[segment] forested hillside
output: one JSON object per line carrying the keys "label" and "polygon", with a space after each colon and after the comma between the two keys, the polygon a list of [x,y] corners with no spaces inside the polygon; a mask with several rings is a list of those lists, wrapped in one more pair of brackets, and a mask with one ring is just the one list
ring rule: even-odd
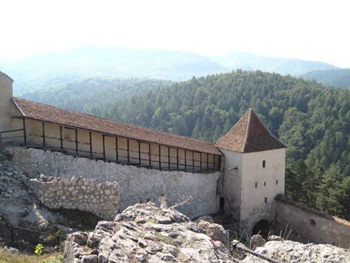
{"label": "forested hillside", "polygon": [[331,70],[323,70],[313,71],[306,73],[300,76],[306,79],[315,80],[327,86],[332,86],[342,88],[350,88],[350,69],[335,69]]}
{"label": "forested hillside", "polygon": [[89,113],[98,116],[102,116],[106,115],[113,119],[115,112],[109,111],[109,107],[104,105],[117,105],[133,94],[147,91],[149,89],[165,87],[171,83],[170,81],[139,79],[112,80],[100,79],[89,79],[70,83],[61,87],[49,90],[42,90],[23,94],[21,97],[31,100],[77,111]]}
{"label": "forested hillside", "polygon": [[[101,92],[93,93],[82,85],[77,94],[67,92],[64,96],[57,94],[57,101],[52,95],[48,100],[42,97],[38,100],[49,102],[60,106],[77,109],[105,117],[180,134],[214,141],[230,129],[250,105],[257,112],[272,132],[276,135],[288,146],[287,163],[287,195],[293,199],[312,207],[326,211],[332,214],[350,219],[350,91],[345,89],[327,88],[315,82],[271,73],[237,71],[232,73],[213,75],[177,83],[154,83],[152,87],[141,92],[130,93],[121,100],[119,92]],[[74,103],[81,104],[76,108]]]}

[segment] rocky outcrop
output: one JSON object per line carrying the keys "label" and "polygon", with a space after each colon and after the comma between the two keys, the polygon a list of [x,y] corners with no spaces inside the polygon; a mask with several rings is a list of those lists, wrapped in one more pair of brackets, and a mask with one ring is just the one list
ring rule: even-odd
{"label": "rocky outcrop", "polygon": [[78,232],[69,235],[65,245],[64,262],[69,263],[82,263],[151,262],[196,262],[200,263],[209,262],[239,262],[232,256],[226,243],[228,236],[226,232],[221,226],[217,225],[212,226],[207,222],[202,221],[198,224],[190,221],[186,216],[175,210],[170,208],[159,208],[152,203],[145,204],[137,204],[128,208],[122,213],[117,216],[114,221],[100,221],[92,233]]}
{"label": "rocky outcrop", "polygon": [[13,235],[13,240],[16,246],[26,249],[32,245],[37,243],[38,238],[40,234],[37,232],[21,230],[23,228],[43,232],[55,232],[59,229],[64,232],[70,232],[69,228],[62,226],[66,222],[63,218],[42,206],[34,196],[30,194],[27,188],[29,181],[27,177],[17,167],[12,164],[11,156],[0,151],[0,244],[6,244],[11,245],[12,237],[11,228],[14,227]]}
{"label": "rocky outcrop", "polygon": [[[269,241],[262,247],[258,247],[255,252],[268,257],[276,260],[280,262],[297,263],[346,263],[350,262],[350,254],[348,250],[330,245],[322,244],[304,244],[296,242],[285,240],[281,240],[277,241]],[[248,255],[243,261],[245,263],[249,263],[253,262],[258,263],[266,263],[266,261],[258,258],[252,255]]]}
{"label": "rocky outcrop", "polygon": [[67,209],[76,209],[83,211],[90,212],[101,218],[109,220],[113,219],[118,212],[120,203],[120,194],[119,185],[115,182],[106,182],[100,183],[94,180],[88,180],[78,177],[69,178],[53,177],[49,177],[41,175],[39,179],[30,179],[30,186],[42,204],[53,209],[58,209],[62,208]]}

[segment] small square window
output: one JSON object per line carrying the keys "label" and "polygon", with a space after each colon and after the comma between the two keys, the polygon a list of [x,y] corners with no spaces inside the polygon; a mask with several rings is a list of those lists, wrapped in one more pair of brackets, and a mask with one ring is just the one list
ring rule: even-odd
{"label": "small square window", "polygon": [[263,168],[267,167],[266,166],[266,162],[267,161],[263,160],[262,165]]}
{"label": "small square window", "polygon": [[276,180],[276,185],[278,185],[278,180]]}
{"label": "small square window", "polygon": [[258,184],[256,181],[255,186],[256,189],[258,185]]}
{"label": "small square window", "polygon": [[266,196],[264,200],[265,202],[266,204],[267,202],[267,198]]}

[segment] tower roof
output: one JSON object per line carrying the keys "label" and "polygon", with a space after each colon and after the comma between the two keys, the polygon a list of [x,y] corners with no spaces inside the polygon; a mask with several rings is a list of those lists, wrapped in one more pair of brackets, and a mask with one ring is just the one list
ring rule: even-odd
{"label": "tower roof", "polygon": [[287,147],[283,144],[274,136],[271,133],[265,126],[254,111],[250,108],[241,118],[231,129],[231,130],[224,135],[218,139],[215,145],[216,147],[236,152],[245,153],[254,152],[277,149],[284,148]]}

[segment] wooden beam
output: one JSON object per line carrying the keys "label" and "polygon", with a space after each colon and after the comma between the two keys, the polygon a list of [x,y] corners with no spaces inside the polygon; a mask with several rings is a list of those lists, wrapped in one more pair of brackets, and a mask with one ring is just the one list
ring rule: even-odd
{"label": "wooden beam", "polygon": [[78,136],[78,129],[75,129],[75,133],[76,145],[76,156],[78,156],[79,149],[78,146],[79,148],[78,143],[79,145]]}
{"label": "wooden beam", "polygon": [[179,170],[179,148],[175,148],[177,149],[177,170]]}
{"label": "wooden beam", "polygon": [[170,147],[168,147],[168,170],[172,169],[171,168],[170,161]]}
{"label": "wooden beam", "polygon": [[130,163],[130,152],[129,139],[127,139],[127,162]]}
{"label": "wooden beam", "polygon": [[141,166],[141,144],[138,140],[138,150],[139,150],[138,154],[139,162],[139,166]]}
{"label": "wooden beam", "polygon": [[159,169],[161,169],[161,145],[159,145]]}
{"label": "wooden beam", "polygon": [[152,165],[152,155],[151,148],[151,144],[149,144],[149,166],[151,169]]}
{"label": "wooden beam", "polygon": [[106,160],[106,155],[105,140],[105,135],[102,135],[103,150],[103,158],[105,162]]}
{"label": "wooden beam", "polygon": [[209,169],[209,153],[207,153],[207,157],[206,159],[207,165],[206,170],[208,173]]}
{"label": "wooden beam", "polygon": [[63,128],[64,127],[60,126],[60,144],[61,152],[63,152]]}
{"label": "wooden beam", "polygon": [[115,137],[115,141],[116,155],[116,162],[120,161],[119,160],[118,145],[118,137]]}
{"label": "wooden beam", "polygon": [[42,138],[43,148],[46,148],[46,144],[45,131],[45,122],[42,122]]}
{"label": "wooden beam", "polygon": [[89,132],[89,138],[90,152],[90,158],[93,159],[93,151],[92,136],[92,132]]}
{"label": "wooden beam", "polygon": [[192,168],[193,172],[195,169],[195,162],[194,155],[194,151],[192,151],[192,166],[193,170]]}
{"label": "wooden beam", "polygon": [[23,120],[23,126],[24,140],[24,146],[27,146],[27,140],[26,125],[26,121],[24,117]]}

